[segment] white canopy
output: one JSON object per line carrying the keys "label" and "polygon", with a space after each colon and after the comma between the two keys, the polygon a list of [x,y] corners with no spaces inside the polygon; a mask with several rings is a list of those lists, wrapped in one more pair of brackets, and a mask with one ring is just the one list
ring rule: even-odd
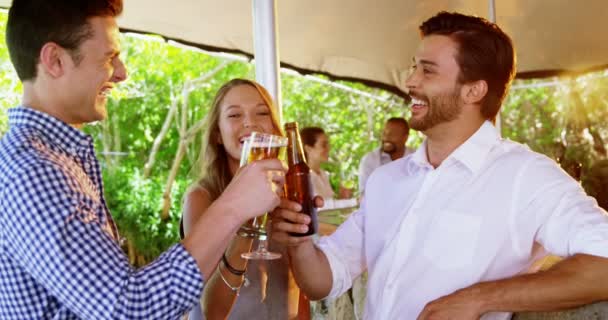
{"label": "white canopy", "polygon": [[[282,0],[277,2],[280,59],[283,64],[303,72],[320,72],[340,78],[354,79],[382,86],[395,91],[403,82],[403,78],[419,41],[417,27],[423,21],[441,10],[454,11],[488,17],[488,0]],[[608,67],[608,0],[496,0],[496,21],[514,40],[517,50],[519,77],[544,76],[564,72],[582,72]],[[122,29],[157,34],[210,50],[253,54],[252,0],[124,0],[124,11],[119,23]],[[0,6],[10,7],[10,0],[0,0]]]}

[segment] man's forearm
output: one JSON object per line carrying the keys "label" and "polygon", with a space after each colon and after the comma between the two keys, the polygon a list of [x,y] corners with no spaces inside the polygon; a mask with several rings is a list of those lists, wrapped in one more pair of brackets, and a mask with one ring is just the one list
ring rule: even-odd
{"label": "man's forearm", "polygon": [[206,280],[210,278],[227,246],[235,234],[239,226],[239,222],[234,212],[239,209],[231,207],[229,203],[225,202],[216,201],[208,208],[206,213],[196,222],[192,232],[187,235],[183,241],[183,245],[196,261],[203,276]]}
{"label": "man's forearm", "polygon": [[315,246],[310,240],[297,246],[289,247],[288,250],[295,279],[298,285],[310,300],[318,300],[324,298],[330,293],[332,286],[332,272],[328,261],[324,253]]}
{"label": "man's forearm", "polygon": [[562,261],[546,271],[518,276],[509,279],[480,283],[466,289],[483,300],[484,312],[497,311],[513,312],[526,311],[547,311],[565,309],[608,299],[608,259],[587,255],[579,254]]}

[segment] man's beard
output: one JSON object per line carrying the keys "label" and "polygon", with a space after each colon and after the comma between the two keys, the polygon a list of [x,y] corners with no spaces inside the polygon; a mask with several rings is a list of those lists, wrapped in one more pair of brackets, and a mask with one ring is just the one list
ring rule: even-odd
{"label": "man's beard", "polygon": [[438,95],[428,98],[426,96],[413,94],[416,98],[427,102],[427,113],[420,119],[415,118],[412,116],[409,122],[410,127],[415,130],[421,131],[425,131],[434,127],[442,123],[451,121],[457,118],[460,114],[462,110],[462,106],[459,100],[460,86],[457,86],[452,92]]}
{"label": "man's beard", "polygon": [[383,152],[390,154],[394,153],[397,149],[394,143],[387,141],[382,141],[382,143],[381,147]]}

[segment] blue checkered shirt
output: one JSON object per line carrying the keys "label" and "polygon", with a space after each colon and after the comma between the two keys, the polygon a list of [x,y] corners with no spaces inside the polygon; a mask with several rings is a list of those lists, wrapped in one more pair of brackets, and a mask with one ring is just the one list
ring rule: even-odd
{"label": "blue checkered shirt", "polygon": [[10,129],[0,142],[0,320],[17,319],[177,319],[195,305],[202,291],[203,280],[195,261],[180,244],[174,246],[149,265],[140,269],[133,269],[118,243],[118,233],[104,199],[100,167],[95,155],[91,137],[51,116],[29,108],[19,107],[8,110]]}

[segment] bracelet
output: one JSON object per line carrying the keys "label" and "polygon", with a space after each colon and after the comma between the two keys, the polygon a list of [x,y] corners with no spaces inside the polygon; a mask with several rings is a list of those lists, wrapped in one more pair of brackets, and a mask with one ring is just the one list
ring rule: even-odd
{"label": "bracelet", "polygon": [[[221,271],[221,267],[220,270],[218,270],[219,273],[221,278],[227,287],[237,296],[239,295],[240,285],[238,287],[234,287],[230,285],[228,281],[226,279]],[[242,281],[241,284],[242,286]]]}
{"label": "bracelet", "polygon": [[245,274],[246,270],[241,270],[237,269],[230,265],[225,254],[223,254],[222,259],[222,261],[227,270],[231,273],[237,276],[241,276]]}

